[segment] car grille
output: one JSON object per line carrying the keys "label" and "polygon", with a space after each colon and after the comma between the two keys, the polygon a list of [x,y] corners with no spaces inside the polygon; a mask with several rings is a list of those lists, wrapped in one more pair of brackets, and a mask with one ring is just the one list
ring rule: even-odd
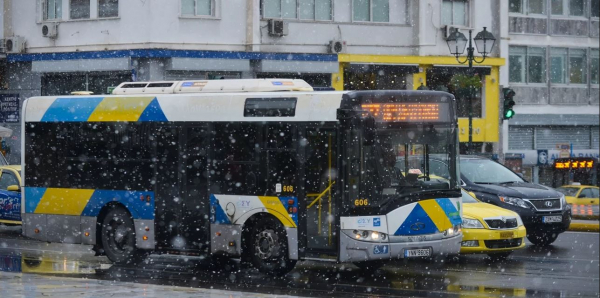
{"label": "car grille", "polygon": [[517,228],[518,224],[517,219],[515,218],[506,218],[505,220],[497,219],[486,219],[485,221],[491,230],[492,229],[510,229]]}
{"label": "car grille", "polygon": [[518,247],[520,246],[522,242],[522,238],[517,238],[519,239],[513,239],[493,240],[484,240],[484,242],[487,248],[493,249],[506,248],[511,248]]}
{"label": "car grille", "polygon": [[561,207],[560,199],[556,198],[558,199],[547,199],[533,200],[529,200],[530,203],[538,210],[553,210],[560,209]]}

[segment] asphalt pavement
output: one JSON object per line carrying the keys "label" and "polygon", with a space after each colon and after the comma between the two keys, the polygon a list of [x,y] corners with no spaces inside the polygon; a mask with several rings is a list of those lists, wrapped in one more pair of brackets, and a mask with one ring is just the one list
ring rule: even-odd
{"label": "asphalt pavement", "polygon": [[0,227],[0,272],[0,289],[2,297],[21,296],[55,296],[63,298],[68,296],[107,297],[165,296],[168,292],[170,297],[218,297],[315,296],[327,297],[380,296],[444,297],[463,296],[516,297],[521,296],[544,297],[598,297],[600,280],[599,263],[599,237],[597,233],[570,232],[562,233],[552,247],[538,248],[528,243],[524,249],[516,252],[503,262],[495,262],[484,255],[470,255],[452,259],[393,261],[374,273],[361,272],[354,265],[319,262],[300,262],[294,270],[285,276],[274,278],[259,273],[253,269],[241,268],[235,260],[211,260],[207,258],[166,255],[152,255],[143,264],[133,267],[111,265],[105,257],[95,257],[90,246],[48,243],[26,239],[21,236],[18,227]]}

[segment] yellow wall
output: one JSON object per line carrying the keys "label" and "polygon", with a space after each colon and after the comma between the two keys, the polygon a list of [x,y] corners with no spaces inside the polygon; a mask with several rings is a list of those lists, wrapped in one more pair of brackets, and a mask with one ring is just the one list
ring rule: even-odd
{"label": "yellow wall", "polygon": [[[500,125],[499,120],[499,108],[500,92],[498,83],[499,81],[499,67],[505,64],[504,58],[486,58],[485,62],[475,66],[491,66],[491,74],[486,76],[484,86],[485,90],[483,118],[473,118],[473,142],[498,142]],[[381,55],[338,54],[339,68],[339,72],[332,75],[332,87],[338,90],[343,90],[343,76],[344,66],[348,63],[375,63],[406,64],[419,65],[421,72],[413,74],[413,88],[416,89],[421,85],[421,80],[426,86],[426,69],[435,65],[460,65],[453,56],[403,56]],[[461,142],[468,142],[468,118],[459,118],[459,138]]]}

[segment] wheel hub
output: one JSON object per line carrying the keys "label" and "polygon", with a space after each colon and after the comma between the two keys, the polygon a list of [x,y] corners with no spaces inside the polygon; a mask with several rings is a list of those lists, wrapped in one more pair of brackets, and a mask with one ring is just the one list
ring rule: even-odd
{"label": "wheel hub", "polygon": [[262,259],[269,259],[279,254],[278,240],[277,236],[273,230],[264,230],[257,235],[255,243],[255,249],[258,255]]}

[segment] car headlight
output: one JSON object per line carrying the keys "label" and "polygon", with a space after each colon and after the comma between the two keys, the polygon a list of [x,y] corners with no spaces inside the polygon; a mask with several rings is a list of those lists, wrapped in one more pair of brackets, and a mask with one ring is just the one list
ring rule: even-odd
{"label": "car headlight", "polygon": [[566,199],[564,194],[561,193],[560,195],[560,199],[561,205],[564,209],[567,205]]}
{"label": "car headlight", "polygon": [[524,225],[522,220],[520,216],[517,214],[516,216],[517,222],[517,226],[522,226]]}
{"label": "car headlight", "polygon": [[384,233],[376,231],[362,230],[342,230],[344,234],[356,240],[374,242],[388,242],[388,235]]}
{"label": "car headlight", "polygon": [[499,198],[502,202],[513,205],[523,208],[529,208],[529,206],[526,201],[520,198],[513,197],[499,196]]}
{"label": "car headlight", "polygon": [[484,227],[480,221],[476,219],[464,218],[463,217],[462,224],[463,228],[472,229],[483,229]]}

